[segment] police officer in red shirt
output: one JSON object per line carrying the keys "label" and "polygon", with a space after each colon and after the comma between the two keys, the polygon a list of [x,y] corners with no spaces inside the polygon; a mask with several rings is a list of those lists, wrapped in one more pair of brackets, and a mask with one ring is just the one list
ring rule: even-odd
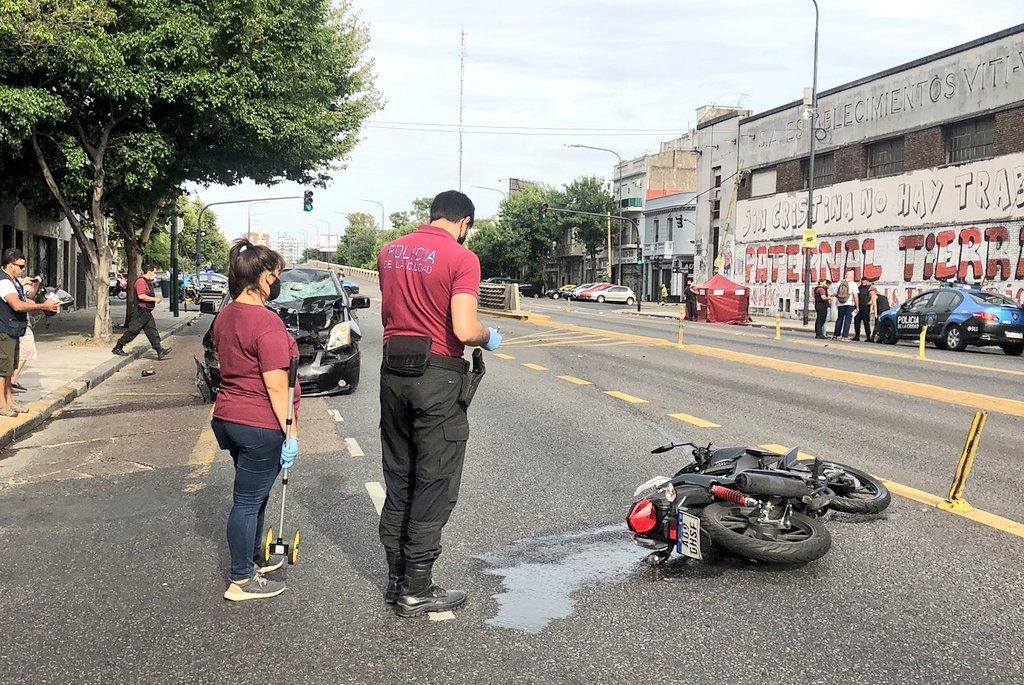
{"label": "police officer in red shirt", "polygon": [[144,332],[157,355],[158,360],[165,360],[171,349],[162,346],[155,320],[152,313],[156,305],[162,301],[160,297],[156,296],[153,284],[156,274],[156,267],[150,263],[144,263],[141,275],[136,280],[134,287],[136,295],[136,308],[129,319],[128,325],[124,333],[118,340],[111,352],[116,355],[127,356],[124,346],[128,344],[138,336],[140,332]]}
{"label": "police officer in red shirt", "polygon": [[430,223],[382,247],[378,260],[384,330],[384,356],[380,387],[383,469],[387,494],[381,513],[379,531],[389,567],[389,580],[384,600],[402,617],[457,608],[466,600],[466,592],[441,588],[432,582],[432,568],[441,551],[440,534],[457,501],[469,429],[467,410],[474,388],[463,353],[465,345],[495,350],[502,340],[498,329],[483,327],[476,314],[480,271],[479,258],[463,245],[474,220],[475,207],[467,196],[454,190],[436,195],[430,207]]}

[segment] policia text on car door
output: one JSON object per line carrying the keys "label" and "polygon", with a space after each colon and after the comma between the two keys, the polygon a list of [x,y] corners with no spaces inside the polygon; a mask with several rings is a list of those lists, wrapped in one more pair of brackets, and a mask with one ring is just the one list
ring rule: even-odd
{"label": "policia text on car door", "polygon": [[432,568],[440,553],[441,531],[456,504],[469,432],[467,409],[483,373],[481,353],[475,350],[473,370],[463,358],[465,345],[495,350],[502,340],[499,331],[483,327],[476,316],[480,266],[476,255],[462,245],[473,222],[474,207],[467,195],[450,190],[435,197],[430,208],[430,224],[384,246],[378,257],[384,331],[384,353],[380,389],[382,457],[386,491],[379,530],[390,570],[385,599],[401,617],[451,609],[465,602],[465,592],[441,589],[432,582]]}

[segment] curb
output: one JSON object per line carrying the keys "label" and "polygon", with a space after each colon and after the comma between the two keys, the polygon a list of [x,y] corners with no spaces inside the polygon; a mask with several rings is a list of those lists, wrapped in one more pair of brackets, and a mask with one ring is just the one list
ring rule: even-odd
{"label": "curb", "polygon": [[[129,364],[142,357],[151,348],[145,347],[138,347],[127,356],[114,358],[98,366],[52,391],[42,398],[29,405],[29,413],[15,419],[14,425],[0,433],[0,449],[4,449],[15,440],[32,432],[52,417],[54,413],[106,380]],[[199,318],[197,314],[189,319],[183,319],[161,332],[161,340],[166,339]]]}
{"label": "curb", "polygon": [[498,310],[481,308],[479,311],[480,314],[488,316],[495,316],[503,318],[508,318],[520,320],[528,320],[532,317],[536,318],[540,315],[533,315],[529,312],[518,310],[511,311],[507,310]]}

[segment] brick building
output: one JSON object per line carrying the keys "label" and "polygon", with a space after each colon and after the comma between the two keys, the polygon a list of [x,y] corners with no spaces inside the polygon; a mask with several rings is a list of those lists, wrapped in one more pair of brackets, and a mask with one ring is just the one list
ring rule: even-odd
{"label": "brick building", "polygon": [[[1020,301],[1024,296],[1024,24],[819,93],[813,215],[817,238],[812,253],[811,281],[823,276],[837,281],[848,268],[867,276],[896,303],[942,280],[953,278],[982,283]],[[735,220],[716,241],[698,209],[698,236],[726,248],[721,272],[750,286],[752,310],[797,315],[803,308],[803,258],[801,240],[807,209],[809,118],[801,101],[738,120]]]}

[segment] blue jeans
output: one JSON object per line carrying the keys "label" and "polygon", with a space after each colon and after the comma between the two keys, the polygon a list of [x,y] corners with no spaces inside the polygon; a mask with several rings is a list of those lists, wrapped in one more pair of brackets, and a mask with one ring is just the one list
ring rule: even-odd
{"label": "blue jeans", "polygon": [[834,331],[834,337],[842,337],[844,338],[849,336],[849,331],[852,319],[853,305],[838,305],[837,308],[838,313]]}
{"label": "blue jeans", "polygon": [[259,428],[228,422],[214,418],[211,425],[220,447],[229,451],[235,466],[235,476],[233,490],[233,506],[228,517],[227,538],[231,561],[229,576],[232,581],[250,579],[253,574],[253,560],[261,555],[264,515],[270,492],[280,470],[280,453],[285,436],[280,429]]}

